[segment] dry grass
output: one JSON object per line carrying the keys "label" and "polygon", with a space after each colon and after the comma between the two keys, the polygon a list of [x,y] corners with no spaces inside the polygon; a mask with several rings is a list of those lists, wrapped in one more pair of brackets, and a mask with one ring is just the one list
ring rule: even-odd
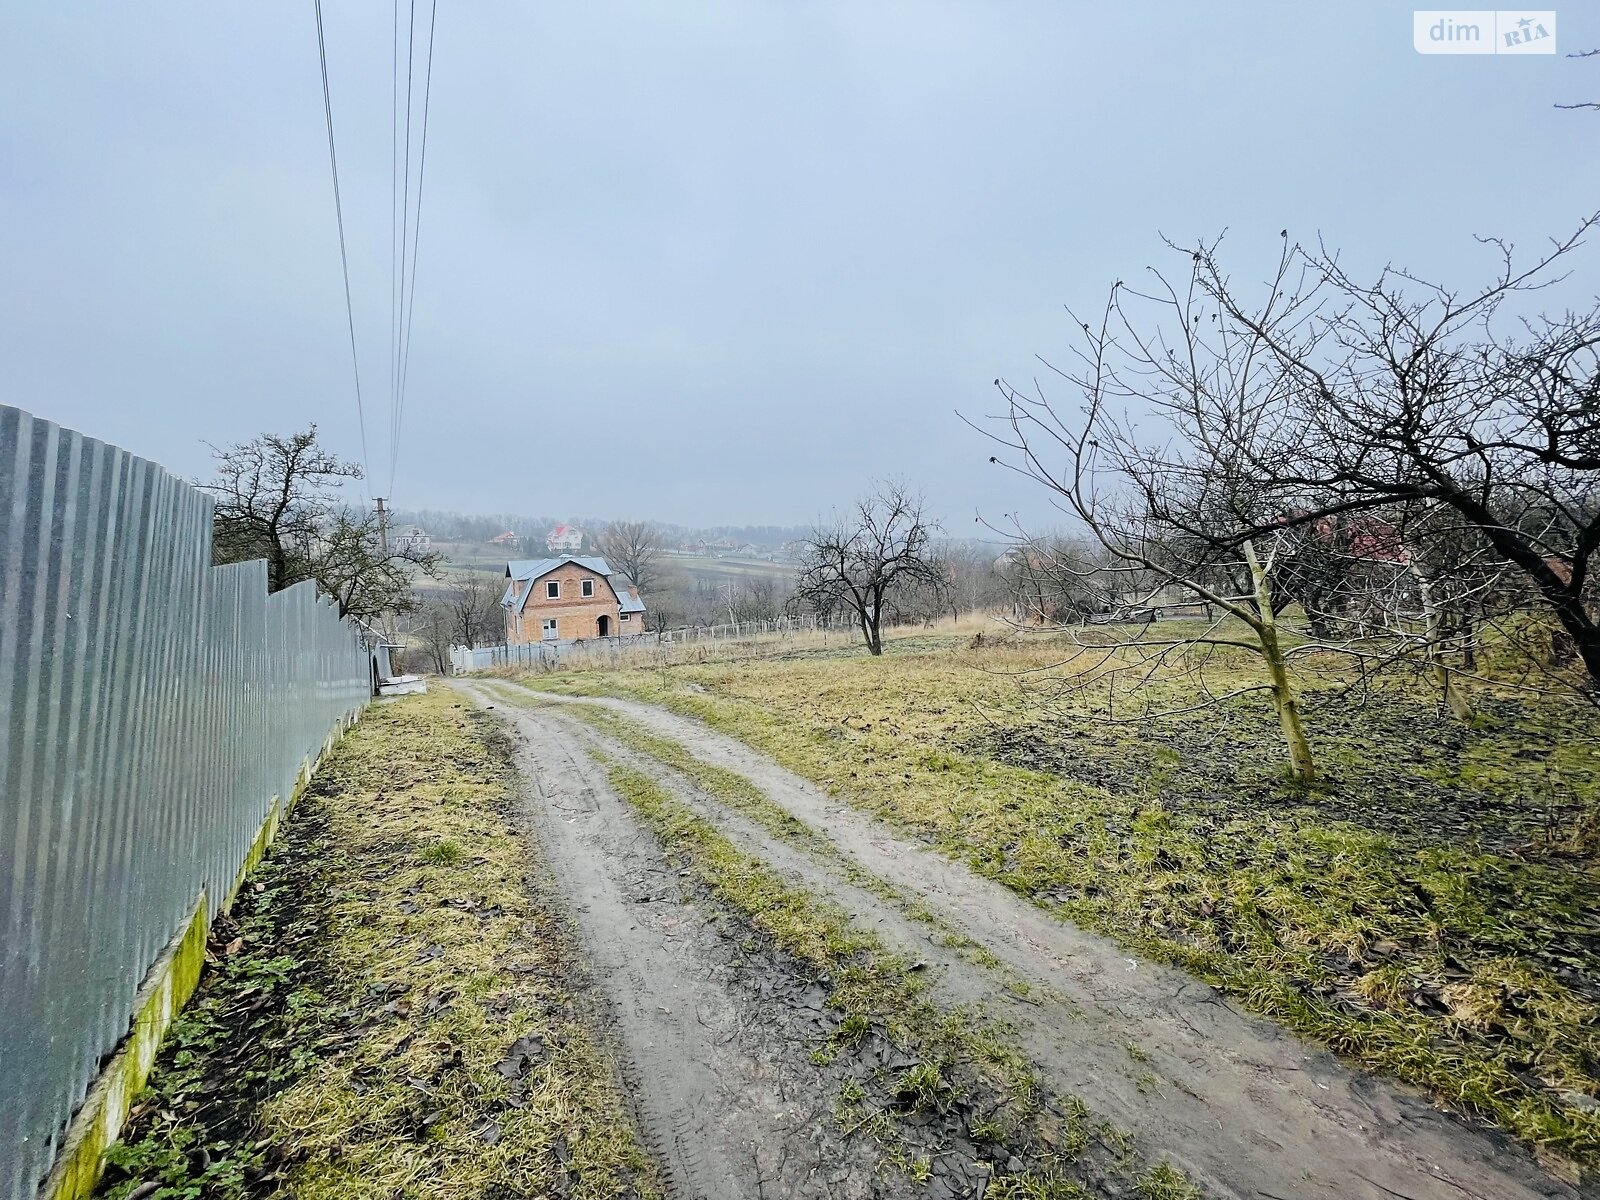
{"label": "dry grass", "polygon": [[[1326,698],[1341,681],[1329,667],[1312,665],[1310,731],[1330,778],[1326,791],[1307,793],[1283,785],[1271,714],[1250,700],[1160,724],[1108,725],[1068,706],[1039,709],[1065,651],[1045,636],[971,638],[913,633],[898,637],[879,661],[858,652],[793,656],[789,660],[534,678],[532,686],[574,694],[626,694],[696,716],[770,754],[782,764],[1059,913],[1191,970],[1347,1056],[1431,1088],[1442,1100],[1508,1127],[1547,1155],[1600,1164],[1600,962],[1597,870],[1583,837],[1538,834],[1539,806],[1558,793],[1581,818],[1600,790],[1600,748],[1591,717],[1485,695],[1493,728],[1453,730],[1427,699],[1400,686],[1355,716]],[[1017,748],[1041,747],[1036,770]],[[1245,659],[1213,665],[1247,673]],[[1177,698],[1184,684],[1162,683]]]}
{"label": "dry grass", "polygon": [[527,885],[528,847],[508,820],[512,793],[504,751],[489,744],[485,727],[449,694],[433,693],[374,710],[319,776],[333,835],[349,865],[331,897],[331,966],[371,999],[355,1041],[268,1105],[263,1126],[301,1161],[290,1182],[301,1200],[370,1196],[476,1197],[494,1193],[602,1198],[659,1192],[653,1168],[637,1145],[611,1065],[575,996],[573,951],[554,909]]}
{"label": "dry grass", "polygon": [[106,1195],[224,1200],[280,1193],[301,1200],[568,1196],[588,1200],[661,1196],[656,1169],[639,1148],[613,1068],[582,991],[572,944],[512,818],[513,791],[507,749],[492,725],[446,692],[374,706],[324,764],[246,896],[236,933],[171,1031],[127,1142],[114,1150]]}
{"label": "dry grass", "polygon": [[[851,626],[835,629],[808,629],[735,637],[699,638],[692,632],[674,631],[672,642],[657,642],[652,635],[635,641],[590,641],[563,650],[559,666],[549,670],[538,668],[534,674],[566,674],[623,669],[673,672],[676,668],[848,654],[862,646],[861,632]],[[983,630],[992,635],[998,627],[990,617],[965,616],[957,620],[944,619],[927,626],[908,626],[886,633],[886,637],[941,636],[970,637]],[[494,668],[480,674],[503,677],[520,677],[530,672],[528,668]]]}

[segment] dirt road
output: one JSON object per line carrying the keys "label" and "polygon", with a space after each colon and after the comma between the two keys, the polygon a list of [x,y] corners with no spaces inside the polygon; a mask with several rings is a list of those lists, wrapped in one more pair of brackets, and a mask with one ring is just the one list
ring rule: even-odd
{"label": "dirt road", "polygon": [[[493,706],[521,735],[530,809],[616,1010],[645,1129],[684,1197],[913,1195],[861,1139],[844,1136],[831,1112],[834,1085],[808,1056],[815,1039],[815,997],[780,988],[681,897],[681,884],[664,866],[659,849],[588,756],[593,749],[649,774],[743,848],[807,888],[838,902],[890,944],[930,964],[936,999],[954,1005],[981,1001],[1013,1026],[1021,1047],[1051,1086],[1134,1135],[1139,1151],[1175,1162],[1207,1195],[1285,1200],[1402,1197],[1408,1200],[1514,1200],[1578,1196],[1507,1139],[1439,1113],[1409,1089],[1353,1071],[1266,1022],[1240,1012],[1212,989],[1181,973],[1136,959],[1112,944],[1044,914],[1002,887],[854,812],[741,743],[662,709],[620,700],[580,701],[538,696],[510,685],[474,683],[462,687],[477,703]],[[561,704],[597,703],[675,741],[704,762],[737,773],[827,841],[830,854],[810,853],[733,813],[681,775],[562,713]],[[940,926],[968,938],[981,953],[958,953],[932,932]],[[894,892],[931,911],[937,925],[913,918]],[[935,1195],[981,1195],[947,1179]],[[862,871],[892,887],[861,887]]]}
{"label": "dirt road", "polygon": [[640,1127],[681,1200],[747,1200],[752,1197],[886,1197],[914,1195],[907,1181],[880,1176],[867,1145],[847,1146],[831,1117],[833,1094],[810,1059],[818,997],[781,992],[760,1002],[744,978],[758,969],[726,934],[685,903],[685,882],[665,864],[659,847],[583,751],[576,728],[542,714],[509,708],[479,687],[463,688],[478,704],[498,705],[518,739],[517,761],[526,781],[527,812],[589,952],[596,981],[614,1009],[626,1081],[635,1098]]}

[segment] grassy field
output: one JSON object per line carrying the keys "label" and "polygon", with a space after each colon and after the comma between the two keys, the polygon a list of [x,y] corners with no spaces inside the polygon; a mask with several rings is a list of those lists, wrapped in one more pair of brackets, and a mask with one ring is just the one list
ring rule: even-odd
{"label": "grassy field", "polygon": [[210,967],[195,998],[175,1022],[123,1141],[112,1149],[100,1194],[123,1199],[284,1195],[302,1198],[540,1196],[641,1200],[662,1195],[655,1168],[638,1143],[560,912],[512,819],[513,778],[503,735],[446,691],[373,707],[326,762],[233,916],[214,927]]}
{"label": "grassy field", "polygon": [[514,549],[475,542],[458,542],[435,539],[430,548],[442,556],[447,563],[462,569],[485,570],[503,572],[508,560],[545,557],[546,552],[542,544],[533,550]]}
{"label": "grassy field", "polygon": [[713,586],[759,579],[770,579],[784,586],[785,591],[796,575],[797,567],[795,563],[763,560],[677,554],[669,554],[662,557],[661,565],[668,573],[686,578],[693,582],[705,582]]}
{"label": "grassy field", "polygon": [[[758,579],[770,579],[786,585],[794,578],[796,563],[747,558],[670,553],[662,556],[659,564],[670,575],[675,575],[692,583],[703,581],[714,586]],[[482,543],[435,541],[431,547],[445,558],[447,569],[457,571],[503,573],[508,559],[536,559],[551,556],[542,543],[536,547],[513,550]],[[599,554],[598,550],[590,549],[582,553]]]}
{"label": "grassy field", "polygon": [[778,659],[539,677],[534,686],[571,693],[632,695],[700,718],[1052,910],[1147,954],[1180,964],[1265,1013],[1369,1067],[1424,1085],[1449,1106],[1513,1130],[1559,1170],[1600,1163],[1600,724],[1589,710],[1480,691],[1478,728],[1458,726],[1422,690],[1403,682],[1352,698],[1330,664],[1304,674],[1307,722],[1326,780],[1313,792],[1285,784],[1276,722],[1265,703],[1250,697],[1151,724],[1107,724],[1085,709],[1045,703],[1063,648],[1046,636],[974,638],[965,633],[899,636],[879,661],[853,649],[799,651]]}

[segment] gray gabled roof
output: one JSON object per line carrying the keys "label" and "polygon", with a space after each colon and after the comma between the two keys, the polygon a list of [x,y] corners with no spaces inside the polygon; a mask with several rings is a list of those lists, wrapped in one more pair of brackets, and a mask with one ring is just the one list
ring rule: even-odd
{"label": "gray gabled roof", "polygon": [[598,574],[608,576],[613,572],[602,557],[567,554],[534,560],[515,560],[507,563],[506,577],[515,580],[535,580],[569,562],[574,562]]}
{"label": "gray gabled roof", "polygon": [[[507,586],[501,601],[502,607],[510,607],[515,604],[520,614],[534,590],[531,584],[568,563],[574,563],[605,578],[618,599],[620,612],[641,613],[646,611],[642,601],[628,588],[620,585],[612,578],[613,572],[603,557],[568,554],[535,560],[515,560],[508,562],[506,570]],[[519,602],[514,594],[514,583],[523,581],[530,583]]]}

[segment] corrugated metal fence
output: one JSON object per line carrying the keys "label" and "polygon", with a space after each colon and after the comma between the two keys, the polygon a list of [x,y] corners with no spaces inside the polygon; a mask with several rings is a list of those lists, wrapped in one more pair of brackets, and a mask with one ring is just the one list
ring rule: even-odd
{"label": "corrugated metal fence", "polygon": [[31,1198],[102,1059],[126,1034],[135,991],[204,891],[215,914],[276,794],[287,796],[303,763],[369,695],[369,660],[353,629],[305,583],[268,597],[263,562],[211,567],[211,499],[152,463],[9,407],[0,406],[0,1029],[0,1199]]}

